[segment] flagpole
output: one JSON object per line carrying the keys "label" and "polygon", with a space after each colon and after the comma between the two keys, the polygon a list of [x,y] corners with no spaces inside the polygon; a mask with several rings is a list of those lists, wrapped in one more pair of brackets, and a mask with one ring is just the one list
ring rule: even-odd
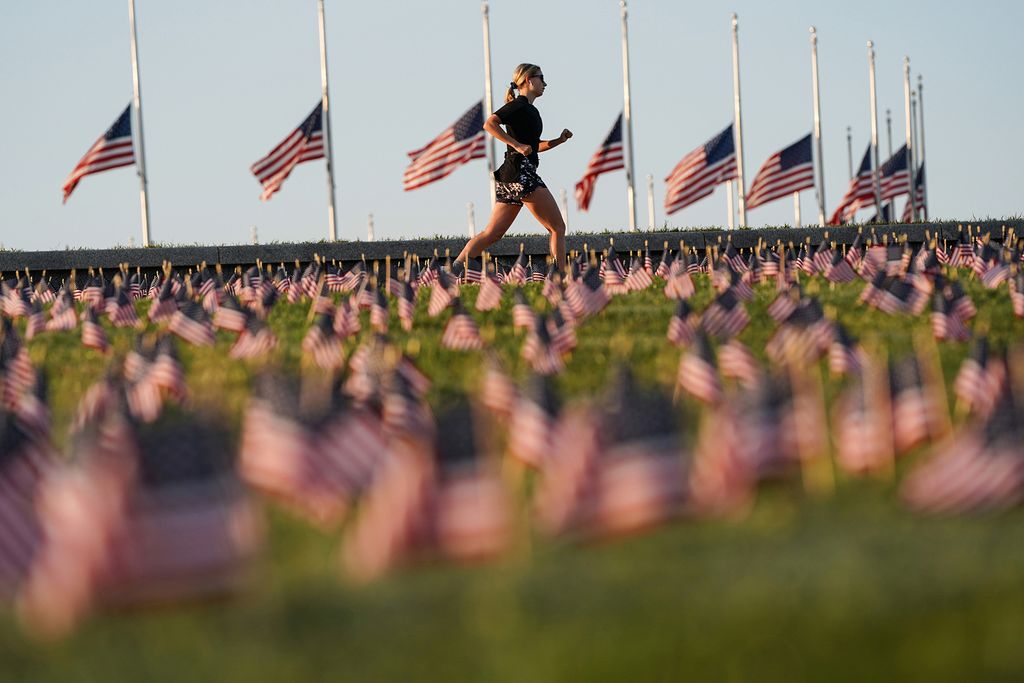
{"label": "flagpole", "polygon": [[[484,1],[482,7],[484,66],[485,83],[484,88],[484,121],[488,119],[493,112],[493,103],[490,42],[489,23],[489,7],[488,2]],[[493,136],[488,136],[487,151],[488,173],[491,206],[493,210],[496,201],[496,189],[495,180],[493,175],[496,165],[495,141]]]}
{"label": "flagpole", "polygon": [[[912,89],[910,94],[911,96],[911,122],[912,138],[915,151],[919,149],[918,144],[919,144],[917,120],[917,105],[916,92]],[[912,221],[917,220],[920,207],[915,206],[915,212],[911,219]],[[911,194],[915,196],[916,202],[916,182],[911,188]],[[915,164],[915,177],[916,175],[916,168],[917,164]]]}
{"label": "flagpole", "polygon": [[635,201],[632,128],[631,121],[631,105],[628,36],[628,14],[626,0],[620,0],[620,10],[622,33],[623,80],[624,90],[624,104],[623,119],[624,133],[623,138],[625,150],[625,172],[627,184],[627,195],[629,228],[631,232],[636,230],[636,212]]}
{"label": "flagpole", "polygon": [[924,118],[923,95],[923,78],[919,73],[918,78],[919,129],[920,149],[919,153],[920,159],[920,168],[924,176],[922,183],[922,195],[923,199],[922,214],[922,219],[928,221],[928,205],[927,182],[927,175],[924,171],[925,157],[925,137]]}
{"label": "flagpole", "polygon": [[561,209],[564,222],[566,226],[567,232],[569,228],[569,208],[567,198],[567,192],[564,188],[560,190],[560,195]]}
{"label": "flagpole", "polygon": [[647,198],[648,218],[649,230],[653,230],[655,227],[655,213],[654,190],[654,183],[652,174],[647,174],[646,178],[647,182]]}
{"label": "flagpole", "polygon": [[882,214],[881,194],[879,172],[878,129],[875,72],[875,55],[873,47],[873,41],[869,40],[867,44],[869,65],[869,77],[871,120],[871,143],[873,159],[873,180],[875,197],[876,213],[880,218]]}
{"label": "flagpole", "polygon": [[848,171],[849,179],[853,179],[852,154],[852,130],[850,126],[847,126],[847,135],[848,157]]}
{"label": "flagpole", "polygon": [[133,86],[133,101],[136,119],[135,125],[137,148],[137,171],[140,181],[140,193],[142,236],[142,247],[151,247],[149,224],[149,216],[147,192],[147,177],[145,163],[143,128],[142,116],[140,78],[136,30],[135,5],[133,0],[129,0],[131,51]]}
{"label": "flagpole", "polygon": [[327,56],[324,8],[324,0],[318,0],[318,10],[322,89],[322,131],[326,162],[328,189],[328,213],[329,227],[328,240],[337,241],[335,202],[335,185],[333,175],[333,161],[330,119]]}
{"label": "flagpole", "polygon": [[738,36],[738,18],[736,13],[732,13],[732,43],[735,131],[736,162],[737,168],[737,188],[739,227],[746,226],[746,217],[742,128],[740,85]]}
{"label": "flagpole", "polygon": [[909,175],[910,191],[911,219],[915,220],[917,216],[915,192],[915,181],[916,171],[914,154],[912,121],[913,117],[911,109],[910,61],[909,56],[905,56],[903,69],[904,73],[904,101],[905,105],[907,160]]}
{"label": "flagpole", "polygon": [[812,82],[814,113],[814,135],[816,143],[817,159],[819,226],[825,227],[825,194],[823,153],[821,128],[819,78],[818,69],[816,27],[810,26],[810,39],[812,50]]}
{"label": "flagpole", "polygon": [[734,195],[733,190],[733,180],[728,180],[725,184],[726,188],[727,202],[727,214],[728,212],[727,225],[729,230],[734,229],[735,225]]}
{"label": "flagpole", "polygon": [[[886,111],[887,138],[888,142],[888,158],[891,158],[893,153],[892,144],[891,112],[891,111],[888,107]],[[889,209],[889,219],[890,221],[894,220],[895,206],[895,198],[891,198],[888,203]]]}

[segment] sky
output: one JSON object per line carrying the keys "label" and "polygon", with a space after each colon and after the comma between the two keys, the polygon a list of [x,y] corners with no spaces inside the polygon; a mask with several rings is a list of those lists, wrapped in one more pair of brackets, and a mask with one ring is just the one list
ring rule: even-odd
{"label": "sky", "polygon": [[[680,158],[728,125],[733,116],[730,12],[738,12],[744,152],[747,184],[768,156],[810,132],[812,121],[809,26],[818,27],[826,212],[831,213],[848,183],[847,126],[852,129],[854,165],[870,140],[867,40],[875,41],[881,156],[887,153],[886,109],[892,110],[893,149],[904,141],[903,58],[910,56],[913,87],[922,75],[930,217],[962,220],[1020,215],[1022,141],[1019,32],[1024,4],[1011,2],[827,2],[803,0],[700,2],[633,0],[629,4],[630,65],[639,226],[648,225],[646,175],[653,175],[657,227],[722,226],[727,221],[725,190],[667,217],[662,208],[666,176]],[[249,243],[254,225],[260,242],[320,240],[327,236],[327,181],[323,162],[300,164],[270,202],[259,201],[260,187],[248,168],[304,120],[321,95],[316,0],[136,0],[151,236],[164,245]],[[490,213],[486,161],[471,161],[440,182],[403,193],[401,180],[409,151],[421,147],[447,127],[484,93],[481,4],[474,0],[387,3],[326,1],[326,13],[339,238],[365,241],[369,213],[378,239],[467,234],[467,205],[472,202],[478,230]],[[132,94],[128,2],[52,0],[45,2],[4,2],[0,8],[0,124],[0,245],[27,250],[141,244],[139,182],[132,166],[84,178],[66,204],[61,204],[61,185],[78,160],[130,101]],[[518,62],[541,65],[549,86],[538,102],[548,139],[569,127],[574,139],[541,157],[540,173],[554,195],[569,191],[569,231],[620,230],[628,226],[624,172],[600,176],[589,213],[577,212],[571,191],[623,106],[621,31],[618,0],[493,0],[490,4],[491,51],[496,107]],[[793,202],[787,197],[749,212],[746,223],[752,226],[793,224]],[[544,231],[525,210],[510,231],[529,234]],[[814,191],[800,195],[804,224],[817,220]]]}

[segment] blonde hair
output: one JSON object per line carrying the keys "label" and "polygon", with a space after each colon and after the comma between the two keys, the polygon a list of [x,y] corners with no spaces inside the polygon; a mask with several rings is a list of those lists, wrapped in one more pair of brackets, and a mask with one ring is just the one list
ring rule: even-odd
{"label": "blonde hair", "polygon": [[514,69],[512,80],[506,93],[505,100],[506,103],[510,102],[515,99],[519,88],[523,87],[528,80],[533,76],[541,72],[541,68],[537,65],[526,63],[521,63]]}

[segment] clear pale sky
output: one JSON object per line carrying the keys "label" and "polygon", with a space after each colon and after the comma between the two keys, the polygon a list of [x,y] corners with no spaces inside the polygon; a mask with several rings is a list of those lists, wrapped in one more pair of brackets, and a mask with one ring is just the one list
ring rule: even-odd
{"label": "clear pale sky", "polygon": [[[767,156],[811,131],[812,115],[808,26],[818,28],[827,209],[830,213],[848,184],[846,126],[852,126],[855,165],[870,138],[866,40],[876,41],[881,155],[887,151],[885,109],[892,109],[894,149],[904,138],[902,60],[910,55],[914,87],[919,72],[924,78],[926,152],[932,217],[963,219],[1020,215],[1022,141],[1019,32],[1024,5],[1012,2],[862,2],[633,0],[629,6],[635,153],[640,225],[646,224],[646,174],[655,176],[656,224],[675,226],[724,225],[726,217],[724,190],[667,218],[662,209],[665,176],[683,155],[725,127],[732,119],[730,11],[739,13],[745,164],[748,183]],[[301,122],[321,96],[315,0],[136,0],[152,237],[160,243],[245,243],[257,225],[260,241],[318,240],[326,236],[326,174],[321,161],[299,165],[273,200],[264,203],[248,167]],[[367,213],[374,213],[377,238],[466,234],[467,202],[475,203],[478,230],[490,214],[485,161],[473,161],[439,182],[406,194],[400,186],[407,153],[431,140],[483,94],[481,4],[474,0],[357,3],[326,0],[339,233],[344,239],[366,239]],[[7,248],[107,247],[141,241],[137,177],[132,166],[84,178],[66,205],[61,204],[61,184],[78,160],[130,101],[132,91],[127,1],[54,0],[47,2],[4,2],[0,8],[0,77],[4,96],[0,116],[0,241]],[[495,0],[489,5],[496,105],[516,63],[541,64],[550,87],[538,102],[549,138],[568,126],[576,135],[569,143],[541,157],[540,173],[557,198],[562,187],[570,191],[570,230],[623,229],[627,224],[624,173],[601,176],[589,213],[576,212],[571,190],[623,105],[618,0]],[[747,214],[751,226],[792,223],[792,201],[783,199]],[[814,193],[802,194],[803,222],[816,220]],[[542,232],[524,212],[512,232]]]}

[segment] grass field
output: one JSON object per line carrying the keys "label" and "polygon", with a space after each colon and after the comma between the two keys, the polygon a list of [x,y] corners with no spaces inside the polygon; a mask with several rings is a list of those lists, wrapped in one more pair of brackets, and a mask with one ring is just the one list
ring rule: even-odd
{"label": "grass field", "polygon": [[[937,519],[917,516],[900,507],[893,482],[840,477],[834,496],[810,497],[795,482],[763,489],[753,510],[743,519],[687,522],[626,541],[587,546],[527,542],[499,563],[469,568],[430,566],[411,569],[361,588],[347,583],[337,566],[338,538],[314,531],[283,513],[271,512],[268,551],[253,590],[237,601],[97,617],[65,642],[39,645],[24,638],[10,617],[0,618],[0,668],[4,680],[278,681],[283,680],[510,680],[930,680],[1019,679],[1024,665],[1024,514]],[[673,306],[658,289],[620,297],[580,328],[578,349],[557,384],[566,398],[602,392],[615,359],[627,360],[641,379],[671,390],[680,354],[663,337]],[[102,375],[108,359],[81,347],[76,335],[45,335],[30,343],[32,359],[49,372],[56,433],[62,440],[75,404],[87,387]],[[195,402],[214,406],[236,430],[252,369],[225,356],[230,337],[224,335],[213,350],[179,346]],[[928,326],[927,316],[897,319],[855,304],[862,284],[835,287],[813,280],[808,287],[855,336],[873,338],[896,357],[910,349],[915,329]],[[432,403],[473,386],[480,376],[480,355],[448,351],[438,347],[445,316],[430,320],[421,301],[414,335],[419,341],[418,364],[434,381]],[[1024,332],[1005,294],[968,286],[994,347],[1004,346]],[[306,307],[278,305],[269,321],[281,340],[278,360],[292,372],[300,369],[299,345],[306,328]],[[474,315],[518,377],[526,370],[518,355],[523,338],[512,335],[508,292],[500,311]],[[748,307],[753,322],[739,337],[759,356],[774,328],[764,310],[775,294],[765,287]],[[941,361],[948,385],[967,352],[967,344],[941,344]],[[117,352],[130,349],[132,333],[108,328]],[[704,278],[692,302],[699,311],[712,297]],[[530,285],[529,298],[541,307],[540,285]],[[827,379],[826,395],[833,399],[840,385]],[[410,336],[399,331],[392,336],[404,345]],[[476,294],[464,287],[468,304]]]}

